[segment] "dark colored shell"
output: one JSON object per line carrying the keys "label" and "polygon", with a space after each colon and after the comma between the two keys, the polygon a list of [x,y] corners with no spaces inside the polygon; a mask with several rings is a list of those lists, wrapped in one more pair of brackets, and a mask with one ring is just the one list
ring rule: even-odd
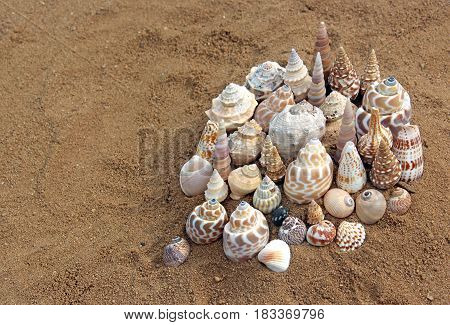
{"label": "dark colored shell", "polygon": [[301,244],[305,239],[307,230],[305,225],[303,221],[297,218],[293,217],[289,217],[284,220],[282,225],[279,230],[278,237],[282,240],[286,242],[287,244],[292,245]]}
{"label": "dark colored shell", "polygon": [[283,222],[288,216],[288,212],[290,211],[286,208],[282,206],[279,206],[278,208],[274,210],[271,214],[272,218],[272,221],[275,226],[280,227],[283,223]]}

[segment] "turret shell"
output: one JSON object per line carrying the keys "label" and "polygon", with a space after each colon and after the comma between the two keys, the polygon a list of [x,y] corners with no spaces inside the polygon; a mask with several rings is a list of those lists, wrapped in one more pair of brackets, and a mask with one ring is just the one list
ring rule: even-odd
{"label": "turret shell", "polygon": [[257,209],[266,214],[270,213],[277,207],[278,207],[281,202],[281,193],[279,189],[271,179],[266,175],[259,185],[254,194],[253,199],[253,206]]}
{"label": "turret shell", "polygon": [[324,214],[321,207],[320,206],[315,200],[312,200],[310,204],[308,205],[307,216],[307,223],[311,225],[317,224],[322,221],[324,220]]}
{"label": "turret shell", "polygon": [[261,101],[265,99],[274,91],[282,85],[285,72],[285,69],[281,67],[277,62],[267,61],[255,67],[253,67],[250,72],[246,77],[246,82],[245,86],[255,95],[257,101]]}
{"label": "turret shell", "polygon": [[215,199],[219,202],[222,202],[227,198],[228,194],[228,187],[216,169],[214,171],[207,185],[207,189],[205,192],[205,199],[208,200]]}
{"label": "turret shell", "polygon": [[305,99],[311,84],[311,78],[308,73],[308,70],[299,56],[295,49],[292,49],[289,57],[287,66],[286,67],[286,71],[284,77],[284,81],[292,90],[295,96],[295,101],[298,102]]}
{"label": "turret shell", "polygon": [[338,187],[350,193],[355,193],[359,191],[363,188],[366,183],[367,179],[366,172],[365,168],[354,143],[350,141],[348,141],[344,148],[339,162],[339,166],[336,178],[336,183]]}

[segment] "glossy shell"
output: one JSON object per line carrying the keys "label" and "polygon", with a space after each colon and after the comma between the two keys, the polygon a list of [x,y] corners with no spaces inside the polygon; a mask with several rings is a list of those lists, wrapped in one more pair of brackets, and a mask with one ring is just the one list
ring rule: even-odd
{"label": "glossy shell", "polygon": [[283,241],[290,245],[297,245],[302,243],[305,239],[307,230],[306,231],[306,226],[303,221],[297,218],[293,217],[287,217],[283,222],[282,226],[279,229],[278,234],[278,238]]}
{"label": "glossy shell", "polygon": [[[325,80],[327,80],[332,67],[332,61],[330,43],[325,23],[324,22],[320,22],[316,36],[315,46],[314,48],[313,61],[316,57],[316,53],[320,53],[323,68],[323,72]],[[314,66],[315,61],[311,64]]]}
{"label": "glossy shell", "polygon": [[270,213],[277,207],[278,207],[281,202],[281,193],[279,189],[271,179],[266,175],[256,190],[253,197],[253,206],[257,209],[266,214]]}
{"label": "glossy shell", "polygon": [[334,239],[336,235],[336,228],[329,220],[324,220],[319,223],[312,226],[308,229],[306,238],[309,244],[316,246],[325,246],[331,243]]}
{"label": "glossy shell", "polygon": [[186,196],[193,196],[201,194],[207,189],[207,185],[213,172],[212,165],[206,160],[196,155],[194,155],[191,159],[182,166],[180,173],[180,185],[182,190]]}
{"label": "glossy shell", "polygon": [[228,181],[231,192],[230,197],[234,200],[238,200],[244,196],[251,193],[256,190],[256,189],[262,181],[261,174],[256,164],[244,166],[232,171],[229,176]]}
{"label": "glossy shell", "polygon": [[308,91],[308,102],[314,106],[319,107],[325,102],[326,92],[325,83],[321,58],[320,53],[317,53],[312,74],[312,81],[310,87]]}
{"label": "glossy shell", "polygon": [[411,205],[412,200],[410,195],[405,189],[397,187],[392,192],[387,202],[388,209],[393,213],[400,215],[402,215],[406,213],[409,209]]}
{"label": "glossy shell", "polygon": [[242,166],[254,162],[257,158],[261,152],[265,136],[265,134],[255,120],[248,121],[243,126],[239,127],[237,131],[230,135],[229,140],[229,145],[232,162],[235,166]]}
{"label": "glossy shell", "polygon": [[347,192],[341,189],[335,188],[330,190],[325,194],[324,201],[324,206],[328,213],[334,217],[339,218],[345,218],[349,216],[353,211],[355,207],[355,203],[352,197]]}
{"label": "glossy shell", "polygon": [[207,185],[207,189],[205,192],[205,198],[207,201],[212,199],[216,199],[218,202],[222,202],[227,198],[228,194],[228,187],[216,169],[214,171]]}
{"label": "glossy shell", "polygon": [[289,215],[289,210],[286,208],[282,206],[280,206],[273,211],[272,211],[271,215],[272,219],[272,222],[275,226],[280,227],[283,223],[283,222]]}
{"label": "glossy shell", "polygon": [[424,167],[422,144],[419,128],[417,125],[408,125],[400,128],[396,138],[392,147],[392,151],[399,161],[401,165],[401,175],[400,180],[405,182],[414,181],[418,179],[422,176]]}
{"label": "glossy shell", "polygon": [[339,226],[337,230],[336,240],[336,244],[340,247],[341,251],[352,251],[362,246],[366,236],[365,230],[364,226],[360,223],[358,223],[343,221]]}
{"label": "glossy shell", "polygon": [[171,243],[170,243],[164,247],[163,258],[163,262],[165,266],[176,267],[180,265],[185,262],[190,252],[190,246],[188,242],[184,239],[177,236],[172,239]]}
{"label": "glossy shell", "polygon": [[343,115],[346,105],[347,101],[347,97],[336,91],[332,91],[326,98],[324,102],[320,107],[327,121],[328,122],[340,119]]}
{"label": "glossy shell", "polygon": [[356,211],[357,215],[362,222],[366,224],[373,224],[379,221],[383,216],[386,210],[386,201],[382,193],[376,190],[370,189],[372,190],[366,190],[359,195],[356,200]]}
{"label": "glossy shell", "polygon": [[278,272],[285,272],[288,268],[290,263],[291,255],[289,246],[283,241],[279,240],[271,240],[258,254],[258,260],[262,263],[266,265],[271,271]]}
{"label": "glossy shell", "polygon": [[339,166],[336,178],[336,183],[338,187],[349,193],[355,193],[359,191],[363,188],[366,183],[367,179],[366,172],[365,168],[354,143],[350,141],[348,141],[344,148],[339,162]]}
{"label": "glossy shell", "polygon": [[305,99],[311,84],[311,78],[309,75],[307,67],[306,67],[298,54],[295,49],[292,49],[289,57],[287,66],[286,67],[286,71],[284,77],[284,83],[289,86],[292,90],[294,94],[296,103]]}
{"label": "glossy shell", "polygon": [[277,62],[267,61],[255,67],[253,67],[250,72],[246,77],[246,85],[247,89],[255,95],[257,101],[261,101],[267,98],[274,91],[282,85],[285,72],[285,69],[281,67]]}

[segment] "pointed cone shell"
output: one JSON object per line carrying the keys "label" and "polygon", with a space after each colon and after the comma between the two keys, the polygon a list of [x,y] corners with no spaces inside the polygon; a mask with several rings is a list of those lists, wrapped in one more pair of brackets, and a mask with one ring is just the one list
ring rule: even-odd
{"label": "pointed cone shell", "polygon": [[270,177],[273,181],[277,182],[281,180],[285,175],[286,171],[286,168],[278,152],[277,147],[273,146],[270,153],[268,158],[268,162],[266,166],[266,175]]}
{"label": "pointed cone shell", "polygon": [[277,207],[278,207],[281,202],[281,193],[279,189],[271,179],[266,175],[259,185],[254,194],[253,199],[253,206],[257,209],[266,214],[270,213]]}
{"label": "pointed cone shell", "polygon": [[367,89],[371,84],[380,82],[380,74],[378,62],[374,49],[373,48],[370,52],[364,73],[361,77],[361,84],[360,91],[362,95],[364,95]]}
{"label": "pointed cone shell", "polygon": [[306,98],[307,93],[309,88],[311,84],[311,78],[308,73],[308,70],[299,56],[295,49],[292,49],[286,68],[286,72],[284,76],[284,80],[285,84],[289,86],[292,90],[294,94],[296,103]]}
{"label": "pointed cone shell", "polygon": [[355,123],[355,106],[351,103],[349,99],[347,99],[342,121],[339,132],[337,144],[336,146],[335,161],[339,162],[341,155],[343,149],[347,142],[350,141],[356,145],[357,141]]}
{"label": "pointed cone shell", "polygon": [[[319,27],[317,33],[313,58],[314,61],[316,57],[316,53],[320,53],[323,69],[323,73],[325,80],[327,80],[332,67],[332,63],[330,43],[325,23],[320,21]],[[315,64],[315,60],[312,64],[314,66]]]}
{"label": "pointed cone shell", "polygon": [[367,177],[365,168],[354,143],[349,140],[345,146],[342,152],[341,158],[339,162],[339,166],[337,175],[336,179],[336,183],[338,187],[349,193],[355,193],[362,189],[366,183]]}
{"label": "pointed cone shell", "polygon": [[206,125],[204,129],[197,147],[197,155],[198,155],[209,162],[212,163],[216,147],[216,143],[218,134],[219,124],[215,122],[209,120]]}
{"label": "pointed cone shell", "polygon": [[230,153],[232,161],[235,166],[240,166],[254,162],[257,158],[261,152],[264,140],[266,135],[265,134],[255,120],[248,121],[243,126],[239,127],[237,131],[230,135],[229,140]]}
{"label": "pointed cone shell", "polygon": [[305,239],[307,230],[305,225],[303,221],[297,218],[293,217],[288,217],[284,219],[284,220],[279,230],[278,234],[278,238],[283,241],[290,245],[298,245],[302,243]]}
{"label": "pointed cone shell", "polygon": [[317,224],[320,222],[324,220],[324,214],[319,204],[317,204],[315,200],[312,200],[308,207],[307,214],[307,223],[311,225]]}
{"label": "pointed cone shell", "polygon": [[216,169],[214,171],[207,185],[207,189],[205,192],[205,198],[207,201],[212,199],[216,199],[218,202],[222,202],[227,198],[228,194],[228,187]]}
{"label": "pointed cone shell", "polygon": [[341,189],[335,188],[329,191],[325,194],[324,201],[324,206],[328,213],[334,217],[342,219],[348,217],[353,211],[355,207],[355,203],[352,197],[345,191]]}
{"label": "pointed cone shell", "polygon": [[347,55],[342,47],[340,47],[337,54],[334,64],[330,72],[329,76],[328,81],[332,89],[337,91],[346,97],[350,97],[351,99],[355,99],[359,93],[360,85],[360,81]]}
{"label": "pointed cone shell", "polygon": [[270,96],[270,94],[282,85],[285,72],[285,69],[281,67],[277,62],[267,61],[255,67],[253,67],[250,72],[246,77],[246,85],[247,89],[255,95],[257,101],[261,101],[265,99]]}
{"label": "pointed cone shell", "polygon": [[320,53],[317,53],[314,66],[312,73],[312,82],[310,88],[308,92],[308,102],[314,106],[319,107],[325,102],[326,93],[324,76],[323,71],[322,62],[321,58]]}
{"label": "pointed cone shell", "polygon": [[185,163],[181,169],[180,174],[180,185],[182,190],[186,196],[193,196],[198,195],[202,193],[207,189],[207,185],[211,176],[213,172],[212,165],[206,160],[196,155],[194,155],[189,161]]}
{"label": "pointed cone shell", "polygon": [[316,246],[325,246],[331,243],[334,239],[336,235],[336,228],[329,220],[324,220],[319,223],[312,226],[308,229],[306,238],[309,244]]}
{"label": "pointed cone shell", "polygon": [[400,163],[390,149],[385,139],[382,139],[376,155],[373,164],[372,168],[370,172],[370,179],[374,186],[380,189],[386,189],[392,187],[400,180],[401,172],[402,172]]}
{"label": "pointed cone shell", "polygon": [[230,197],[234,200],[238,200],[242,198],[242,197],[255,191],[261,182],[261,174],[256,164],[244,166],[232,171],[229,176],[228,181],[231,192]]}
{"label": "pointed cone shell", "polygon": [[324,102],[320,107],[325,117],[328,122],[338,120],[343,116],[347,101],[347,97],[344,96],[340,93],[336,91],[332,91],[326,98]]}
{"label": "pointed cone shell", "polygon": [[262,149],[261,154],[260,160],[259,160],[262,167],[265,168],[268,162],[269,156],[270,156],[272,151],[272,147],[274,147],[272,143],[271,138],[269,135],[267,135],[264,141]]}
{"label": "pointed cone shell", "polygon": [[227,180],[228,176],[231,171],[231,158],[229,154],[229,150],[228,139],[226,131],[225,124],[223,120],[219,121],[219,126],[218,137],[216,143],[216,149],[214,153],[214,157],[213,166],[219,173],[223,180]]}
{"label": "pointed cone shell", "polygon": [[401,215],[405,214],[407,212],[411,205],[411,197],[409,193],[404,189],[398,187],[393,190],[389,199],[388,200],[387,205],[389,209],[391,212],[396,214]]}
{"label": "pointed cone shell", "polygon": [[358,223],[343,221],[339,226],[337,231],[336,240],[337,245],[340,247],[341,251],[352,251],[362,246],[366,236],[365,229],[362,224]]}
{"label": "pointed cone shell", "polygon": [[275,272],[283,272],[287,270],[289,266],[291,257],[290,249],[288,245],[284,241],[278,240],[272,240],[259,252],[258,256],[258,260],[262,263],[266,265],[269,269]]}
{"label": "pointed cone shell", "polygon": [[379,221],[385,213],[387,204],[383,194],[376,190],[370,189],[372,190],[366,190],[359,195],[356,200],[356,211],[357,215],[362,222],[366,224],[373,224]]}
{"label": "pointed cone shell", "polygon": [[175,237],[164,249],[163,256],[163,262],[165,266],[174,267],[178,266],[185,262],[190,252],[190,246],[188,242],[184,239],[179,237]]}

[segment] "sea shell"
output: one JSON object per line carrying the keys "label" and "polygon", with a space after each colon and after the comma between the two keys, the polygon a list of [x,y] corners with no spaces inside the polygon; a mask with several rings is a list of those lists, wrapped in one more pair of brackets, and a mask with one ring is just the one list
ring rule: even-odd
{"label": "sea shell", "polygon": [[185,262],[190,252],[190,247],[189,242],[182,238],[177,236],[172,239],[171,243],[170,243],[164,247],[163,258],[163,262],[165,266],[174,267],[178,266]]}
{"label": "sea shell", "polygon": [[325,83],[321,58],[320,53],[317,53],[312,74],[312,82],[309,89],[308,94],[308,102],[314,106],[319,107],[324,103],[326,95]]}
{"label": "sea shell", "polygon": [[424,167],[422,143],[419,127],[416,125],[407,125],[400,128],[392,147],[392,151],[399,161],[400,162],[402,171],[400,180],[407,182],[417,180],[422,176]]}
{"label": "sea shell", "polygon": [[258,260],[262,263],[266,265],[269,269],[275,272],[283,272],[287,270],[289,266],[291,257],[290,249],[288,245],[284,241],[278,240],[271,240],[258,254]]}
{"label": "sea shell", "polygon": [[340,127],[336,148],[335,157],[335,161],[339,162],[341,155],[343,149],[347,142],[350,141],[356,145],[357,141],[355,123],[355,114],[356,106],[351,103],[349,99],[347,99],[346,105]]}
{"label": "sea shell", "polygon": [[272,222],[275,226],[280,227],[283,223],[285,219],[289,216],[289,210],[286,208],[282,206],[280,206],[271,212]]}
{"label": "sea shell", "polygon": [[261,101],[267,98],[274,91],[282,85],[285,72],[285,69],[281,67],[278,63],[269,61],[267,61],[255,67],[251,68],[250,73],[246,77],[246,82],[245,87],[251,91],[255,96],[257,101]]}
{"label": "sea shell", "polygon": [[[320,52],[323,70],[324,77],[327,81],[332,67],[332,63],[330,43],[325,23],[324,22],[320,22],[316,38],[315,47],[313,57],[313,61],[316,57],[316,53]],[[311,63],[314,67],[315,62]]]}
{"label": "sea shell", "polygon": [[214,153],[216,149],[216,143],[218,134],[219,124],[215,122],[209,120],[206,125],[204,129],[197,147],[196,153],[202,158],[206,160],[211,163],[213,162]]}
{"label": "sea shell", "polygon": [[277,148],[274,145],[271,150],[270,154],[268,158],[268,162],[266,166],[266,175],[270,177],[274,182],[278,182],[279,181],[284,177],[286,172],[286,168],[278,152]]}
{"label": "sea shell", "polygon": [[391,212],[400,215],[404,214],[407,212],[411,205],[411,197],[409,193],[405,189],[397,187],[391,193],[391,195],[387,202],[388,207]]}
{"label": "sea shell", "polygon": [[282,226],[279,229],[278,238],[283,241],[290,245],[297,245],[302,243],[305,239],[307,230],[306,231],[306,226],[303,221],[297,218],[293,217],[287,217],[283,222]]}
{"label": "sea shell", "polygon": [[273,144],[269,135],[267,135],[264,140],[260,158],[259,161],[261,165],[261,167],[265,168],[268,162],[269,156],[271,155]]}
{"label": "sea shell", "polygon": [[307,223],[311,225],[317,224],[323,220],[324,220],[324,214],[319,204],[317,204],[315,200],[312,200],[310,204],[308,205],[307,216]]}
{"label": "sea shell", "polygon": [[273,117],[284,109],[287,105],[291,105],[295,104],[294,100],[294,96],[289,86],[283,85],[275,91],[266,99],[260,103],[256,109],[254,117],[256,121],[262,128],[264,132],[267,132],[269,128],[269,124]]}
{"label": "sea shell", "polygon": [[334,217],[339,218],[345,218],[349,216],[353,211],[355,207],[355,203],[352,197],[346,191],[337,188],[333,188],[326,193],[324,199],[324,206],[328,213]]}
{"label": "sea shell", "polygon": [[327,121],[333,121],[339,119],[343,116],[347,101],[347,97],[336,91],[332,91],[326,98],[324,103],[320,107],[321,111],[322,110]]}
{"label": "sea shell", "polygon": [[239,200],[244,196],[255,191],[261,182],[261,174],[256,164],[246,165],[232,171],[229,176],[228,181],[231,192],[230,197],[234,200]]}
{"label": "sea shell", "polygon": [[348,141],[343,149],[341,157],[339,162],[339,166],[336,178],[336,183],[338,187],[350,193],[355,193],[362,189],[366,183],[367,177],[365,168],[354,143],[350,141]]}
{"label": "sea shell", "polygon": [[262,212],[266,214],[270,213],[277,207],[278,207],[281,202],[281,193],[279,189],[271,179],[266,175],[259,185],[254,194],[253,199],[253,206]]}
{"label": "sea shell", "polygon": [[363,223],[368,224],[373,224],[380,220],[385,213],[387,204],[383,194],[376,190],[370,189],[371,190],[366,190],[359,195],[356,200],[356,213],[359,218]]}
{"label": "sea shell", "polygon": [[358,150],[360,154],[363,161],[368,164],[372,164],[379,147],[382,137],[388,141],[389,147],[392,146],[392,135],[389,129],[384,127],[380,123],[380,119],[379,112],[377,108],[372,108],[372,110],[369,127],[368,133],[361,137],[358,143]]}
{"label": "sea shell", "polygon": [[242,125],[252,117],[257,105],[254,94],[253,94],[244,87],[233,83],[229,83],[220,95],[212,100],[212,105],[211,109],[205,112],[209,119],[218,122],[223,119],[227,131],[231,131]]}
{"label": "sea shell", "polygon": [[228,220],[227,214],[225,208],[215,199],[211,199],[196,207],[189,216],[186,222],[186,233],[193,242],[197,244],[209,244],[219,239],[222,235],[224,226]]}
{"label": "sea shell", "polygon": [[378,63],[376,55],[374,49],[371,49],[365,69],[364,74],[361,75],[361,83],[360,92],[363,96],[364,95],[367,89],[371,84],[380,82],[380,72]]}
{"label": "sea shell", "polygon": [[242,201],[231,215],[230,220],[225,226],[223,236],[223,246],[225,254],[231,261],[242,261],[250,259],[254,256],[268,243],[269,237],[269,230],[267,222],[263,214],[258,210],[252,207],[247,202]]}
{"label": "sea shell", "polygon": [[201,156],[194,155],[191,159],[182,166],[180,173],[180,185],[182,190],[186,196],[193,196],[198,195],[202,193],[207,189],[207,185],[211,176],[213,172],[212,165],[206,160],[200,157]]}
{"label": "sea shell", "polygon": [[229,140],[230,153],[232,162],[235,166],[240,166],[248,164],[256,160],[261,152],[264,140],[266,134],[262,131],[261,127],[257,124],[255,120],[250,120],[252,121],[247,122],[242,126],[238,128],[238,130],[230,135]]}
{"label": "sea shell", "polygon": [[321,110],[305,101],[303,101],[295,105],[289,106],[274,117],[270,123],[269,132],[273,143],[277,148],[280,155],[286,163],[295,158],[300,148],[304,147],[309,140],[314,138],[321,139],[325,132],[325,126],[326,120]]}
{"label": "sea shell", "polygon": [[318,139],[311,139],[306,146],[299,151],[297,158],[288,167],[285,178],[284,187],[284,192],[289,199],[300,204],[308,203],[321,197],[327,192],[331,184],[333,175],[333,163],[330,156],[326,152],[325,148]]}
{"label": "sea shell", "polygon": [[329,74],[328,81],[332,89],[338,91],[343,95],[352,99],[356,98],[359,92],[360,86],[360,81],[347,55],[342,47],[340,47],[337,54],[334,64]]}
{"label": "sea shell", "polygon": [[308,229],[306,237],[308,243],[314,246],[325,246],[331,243],[334,239],[336,235],[336,228],[329,220],[324,220],[319,223],[314,225],[313,225]]}
{"label": "sea shell", "polygon": [[343,221],[339,226],[337,230],[336,241],[337,245],[341,248],[341,251],[352,251],[362,246],[366,236],[365,230],[364,226],[360,223],[358,223]]}
{"label": "sea shell", "polygon": [[382,139],[376,155],[372,165],[373,165],[370,174],[370,180],[374,186],[380,189],[386,189],[394,186],[400,179],[402,170],[400,163],[390,149],[385,139]]}
{"label": "sea shell", "polygon": [[227,180],[228,176],[231,171],[231,158],[229,154],[229,150],[228,139],[226,131],[225,124],[222,119],[219,123],[218,135],[216,143],[216,149],[214,153],[214,157],[213,166],[219,173],[223,180]]}
{"label": "sea shell", "polygon": [[312,80],[308,73],[308,70],[299,56],[295,49],[292,49],[287,63],[286,70],[284,77],[284,81],[286,85],[290,86],[295,97],[295,101],[298,102],[305,99],[308,91],[310,87]]}
{"label": "sea shell", "polygon": [[214,171],[207,185],[207,189],[205,192],[205,199],[208,200],[215,199],[220,202],[222,202],[227,198],[228,194],[228,187],[216,169]]}

